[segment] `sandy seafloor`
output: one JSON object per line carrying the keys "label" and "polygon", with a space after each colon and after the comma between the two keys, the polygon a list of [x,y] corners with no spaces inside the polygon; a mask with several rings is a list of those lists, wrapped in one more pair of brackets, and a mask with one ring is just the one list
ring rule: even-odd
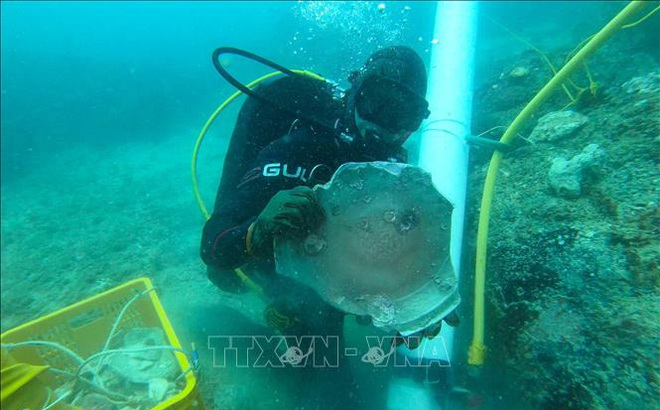
{"label": "sandy seafloor", "polygon": [[[158,142],[124,144],[106,149],[77,147],[59,153],[21,179],[2,187],[2,331],[139,277],[146,276],[151,278],[178,335],[187,348],[192,340],[199,346],[206,346],[205,334],[213,332],[213,327],[226,330],[223,322],[242,322],[223,309],[227,306],[239,310],[257,322],[261,321],[260,301],[250,294],[238,296],[222,294],[205,278],[205,268],[198,255],[202,218],[195,203],[190,182],[190,155],[175,155],[182,152],[190,153],[195,134],[187,135],[172,135]],[[207,370],[205,380],[216,382],[214,372]],[[204,362],[209,349],[199,348]]]}

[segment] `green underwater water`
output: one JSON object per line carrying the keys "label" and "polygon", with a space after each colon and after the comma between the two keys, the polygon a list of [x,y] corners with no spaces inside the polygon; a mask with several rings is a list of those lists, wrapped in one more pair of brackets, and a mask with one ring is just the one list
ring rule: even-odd
{"label": "green underwater water", "polygon": [[[431,48],[433,2],[388,2],[351,2],[105,3],[2,3],[2,127],[1,324],[2,332],[138,277],[150,276],[185,349],[194,341],[200,356],[199,390],[207,409],[387,408],[388,387],[394,378],[417,384],[424,375],[362,361],[369,348],[366,336],[386,337],[382,332],[347,319],[345,347],[355,347],[356,355],[342,355],[340,368],[246,367],[218,364],[218,346],[208,337],[276,337],[263,318],[264,303],[252,293],[236,295],[221,292],[208,281],[198,251],[203,220],[196,206],[190,182],[190,159],[194,141],[207,117],[234,90],[219,77],[210,63],[211,51],[222,44],[244,48],[293,68],[313,69],[333,79],[342,79],[380,45],[408,44],[427,60]],[[450,382],[427,385],[446,409],[557,409],[654,408],[660,405],[659,329],[660,123],[660,46],[659,17],[657,13],[637,27],[621,31],[590,59],[589,74],[599,87],[594,96],[587,91],[571,108],[589,120],[571,135],[556,141],[528,141],[540,118],[572,102],[565,92],[556,92],[523,129],[515,150],[505,156],[496,187],[490,233],[487,288],[487,361],[483,367],[468,366],[466,356],[472,332],[472,282],[479,203],[490,149],[475,147],[471,152],[466,233],[461,289],[462,301]],[[599,29],[627,3],[621,2],[491,2],[481,4],[475,76],[473,134],[509,124],[552,74],[541,54],[491,22],[495,20],[545,53],[557,68],[578,43]],[[209,134],[199,158],[200,189],[207,204],[212,202],[238,105],[220,117]],[[567,197],[553,190],[548,175],[555,158],[573,159],[592,143],[606,152],[602,163],[584,169],[579,196]],[[233,58],[226,63],[246,82],[264,73],[262,68]],[[573,77],[579,88],[590,84],[584,69]],[[412,137],[409,148],[414,154],[419,138]],[[502,128],[483,135],[499,139]],[[265,356],[274,360],[279,353],[271,350]]]}

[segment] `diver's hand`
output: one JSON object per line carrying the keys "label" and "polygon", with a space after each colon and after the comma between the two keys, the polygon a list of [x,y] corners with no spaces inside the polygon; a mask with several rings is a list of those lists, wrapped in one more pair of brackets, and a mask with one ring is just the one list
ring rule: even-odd
{"label": "diver's hand", "polygon": [[447,316],[437,323],[419,332],[407,336],[403,336],[398,331],[395,340],[395,345],[398,346],[405,343],[406,346],[410,349],[416,349],[421,343],[424,338],[426,338],[430,340],[437,336],[440,332],[442,327],[442,322],[445,321],[450,327],[455,327],[459,324],[460,320],[455,310],[446,315]]}
{"label": "diver's hand", "polygon": [[246,245],[248,252],[252,255],[260,257],[267,257],[272,256],[273,248],[273,239],[277,237],[301,237],[319,226],[325,218],[324,212],[318,201],[316,194],[311,188],[304,186],[299,186],[292,189],[280,191],[271,199],[248,231],[248,236]]}

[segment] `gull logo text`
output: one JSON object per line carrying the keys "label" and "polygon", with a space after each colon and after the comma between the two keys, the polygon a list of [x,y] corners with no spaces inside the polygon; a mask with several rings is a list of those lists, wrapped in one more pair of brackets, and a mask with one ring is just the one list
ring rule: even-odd
{"label": "gull logo text", "polygon": [[276,177],[281,175],[288,178],[298,178],[305,182],[307,181],[310,175],[307,169],[299,166],[293,167],[287,164],[275,163],[271,163],[265,165],[263,169],[262,175],[266,177]]}

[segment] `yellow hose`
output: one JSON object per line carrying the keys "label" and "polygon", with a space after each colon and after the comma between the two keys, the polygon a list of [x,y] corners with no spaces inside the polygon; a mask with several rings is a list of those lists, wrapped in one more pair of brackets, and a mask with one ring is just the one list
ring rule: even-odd
{"label": "yellow hose", "polygon": [[[493,192],[497,173],[503,154],[499,151],[495,151],[490,163],[485,181],[480,212],[477,239],[475,283],[474,296],[474,316],[473,339],[469,350],[468,361],[470,365],[482,365],[485,359],[486,349],[484,342],[484,308],[485,278],[488,230]],[[626,7],[603,28],[554,76],[528,104],[516,118],[506,131],[499,142],[508,143],[514,140],[523,123],[528,120],[543,102],[591,55],[622,27],[624,23],[641,10],[646,4],[642,1],[631,1]]]}
{"label": "yellow hose", "polygon": [[[197,177],[197,160],[203,139],[211,126],[220,113],[231,103],[243,93],[239,89],[222,103],[218,107],[210,116],[203,127],[198,136],[193,150],[191,166],[191,172],[193,191],[200,211],[206,220],[210,219],[210,215],[201,197]],[[235,273],[247,287],[263,299],[265,299],[264,291],[259,285],[252,280],[239,268],[234,270]],[[277,71],[259,77],[246,85],[251,89],[263,81],[269,78],[284,73]],[[304,70],[291,70],[293,72],[319,80],[326,81],[324,78],[312,72]]]}

